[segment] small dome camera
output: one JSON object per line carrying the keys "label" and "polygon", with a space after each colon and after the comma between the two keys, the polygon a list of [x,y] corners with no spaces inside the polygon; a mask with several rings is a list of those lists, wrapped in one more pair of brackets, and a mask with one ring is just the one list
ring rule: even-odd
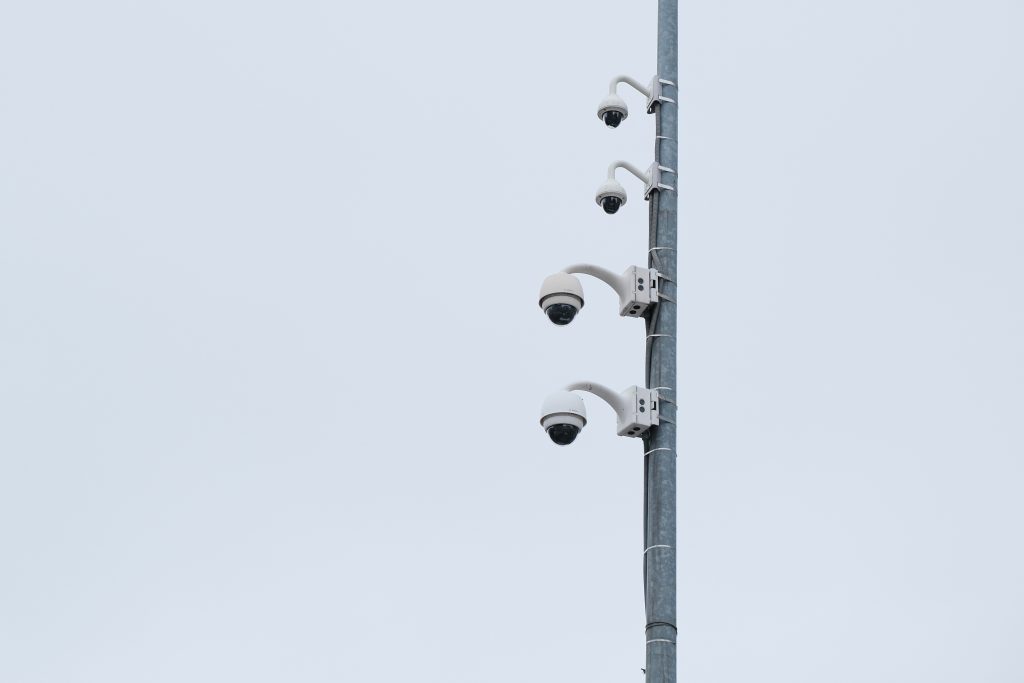
{"label": "small dome camera", "polygon": [[608,214],[613,214],[617,212],[621,206],[626,203],[626,192],[622,185],[613,179],[610,179],[602,185],[601,185],[596,194],[596,201],[603,209]]}
{"label": "small dome camera", "polygon": [[611,93],[599,105],[597,114],[604,122],[608,127],[615,128],[628,117],[628,108],[625,101],[615,93]]}
{"label": "small dome camera", "polygon": [[586,423],[586,413],[584,401],[580,396],[570,391],[562,391],[553,393],[547,397],[542,406],[540,424],[555,444],[562,446],[571,444],[576,438]]}
{"label": "small dome camera", "polygon": [[560,272],[545,278],[540,289],[539,304],[552,323],[561,326],[569,324],[584,305],[583,288],[578,278],[568,273]]}

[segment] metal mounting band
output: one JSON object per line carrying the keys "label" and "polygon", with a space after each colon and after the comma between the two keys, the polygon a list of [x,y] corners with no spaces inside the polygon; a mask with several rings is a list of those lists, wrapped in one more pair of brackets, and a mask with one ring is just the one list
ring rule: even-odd
{"label": "metal mounting band", "polygon": [[676,625],[672,623],[664,621],[652,621],[645,624],[645,630],[648,630],[653,627],[662,626],[666,626],[674,630],[678,631]]}
{"label": "metal mounting band", "polygon": [[650,550],[660,548],[673,548],[673,546],[669,545],[654,545],[649,547],[644,550],[643,554],[645,554]]}

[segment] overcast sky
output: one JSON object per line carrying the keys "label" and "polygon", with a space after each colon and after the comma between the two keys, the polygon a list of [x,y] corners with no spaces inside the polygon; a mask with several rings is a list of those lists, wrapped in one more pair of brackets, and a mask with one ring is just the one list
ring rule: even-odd
{"label": "overcast sky", "polygon": [[[12,0],[0,5],[0,679],[6,683],[138,683],[643,681],[641,443],[615,436],[612,412],[587,396],[590,422],[572,447],[554,447],[537,424],[543,396],[573,379],[624,387],[643,382],[642,322],[618,318],[612,291],[584,277],[588,305],[569,328],[554,328],[536,306],[541,279],[570,263],[588,261],[619,271],[646,258],[646,207],[637,184],[624,179],[631,200],[615,217],[603,214],[592,199],[612,159],[651,163],[653,122],[630,91],[631,118],[612,132],[594,114],[611,76],[623,72],[646,82],[655,71],[655,2],[417,2]],[[1017,0],[865,0],[682,2],[680,51],[679,680],[706,683],[1014,683],[1024,680],[1024,305],[1024,6]]]}

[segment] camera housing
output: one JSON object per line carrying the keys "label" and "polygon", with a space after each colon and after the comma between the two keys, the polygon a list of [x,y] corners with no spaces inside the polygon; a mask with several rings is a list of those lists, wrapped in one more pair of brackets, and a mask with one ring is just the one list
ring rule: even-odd
{"label": "camera housing", "polygon": [[621,184],[613,178],[610,178],[599,187],[595,196],[596,203],[608,214],[614,214],[625,204],[627,199],[625,190]]}
{"label": "camera housing", "polygon": [[636,266],[630,266],[623,274],[620,280],[622,284],[621,288],[617,288],[620,298],[620,316],[629,317],[642,317],[653,305],[657,304],[659,299],[658,292],[659,279],[657,270]]}
{"label": "camera housing", "polygon": [[610,286],[619,295],[619,316],[642,318],[659,300],[659,275],[656,269],[634,266],[629,267],[620,276],[602,267],[586,263],[580,263],[569,266],[545,279],[540,290],[539,305],[551,321],[558,326],[570,324],[583,305],[583,288],[575,274],[584,274],[592,276]]}
{"label": "camera housing", "polygon": [[649,200],[654,191],[675,191],[674,187],[662,182],[663,173],[675,173],[676,170],[660,165],[656,162],[650,166],[646,172],[627,162],[621,160],[610,163],[608,170],[608,178],[598,189],[595,197],[598,204],[609,214],[616,213],[626,200],[625,190],[615,177],[615,170],[622,168],[644,183],[644,199]]}
{"label": "camera housing", "polygon": [[628,107],[625,101],[619,96],[613,92],[602,100],[598,107],[597,115],[609,128],[616,128],[624,120],[628,117]]}
{"label": "camera housing", "polygon": [[542,406],[540,423],[553,442],[559,445],[567,445],[573,442],[586,423],[586,414],[584,402],[574,391],[585,391],[597,396],[610,405],[617,415],[617,435],[641,439],[654,426],[659,424],[659,390],[632,386],[621,392],[617,392],[603,385],[591,382],[578,382],[567,385],[565,389],[548,395]]}
{"label": "camera housing", "polygon": [[658,104],[663,102],[676,103],[672,98],[664,96],[662,87],[666,85],[675,87],[675,83],[655,75],[647,87],[627,75],[620,75],[611,79],[609,86],[609,95],[598,105],[598,117],[602,119],[608,127],[615,128],[628,116],[628,109],[625,102],[617,93],[618,84],[626,84],[644,96],[646,100],[645,105],[646,113],[651,114],[655,113]]}
{"label": "camera housing", "polygon": [[658,393],[657,389],[648,389],[636,386],[631,386],[619,394],[621,398],[621,409],[617,409],[617,434],[622,436],[642,438],[650,428],[659,424]]}
{"label": "camera housing", "polygon": [[542,284],[539,295],[539,305],[553,324],[561,326],[569,324],[584,305],[583,288],[578,278],[566,272],[559,272],[545,278]]}
{"label": "camera housing", "polygon": [[549,395],[542,404],[540,424],[555,444],[562,446],[568,445],[572,443],[586,424],[586,410],[582,397],[570,391],[562,390]]}

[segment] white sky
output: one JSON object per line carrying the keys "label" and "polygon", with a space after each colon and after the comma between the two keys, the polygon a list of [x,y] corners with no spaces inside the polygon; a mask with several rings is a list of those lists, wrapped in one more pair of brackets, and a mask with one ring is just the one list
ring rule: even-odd
{"label": "white sky", "polygon": [[[592,201],[609,160],[652,161],[652,121],[628,92],[634,115],[613,132],[594,115],[612,74],[654,74],[655,2],[461,2],[395,3],[56,0],[0,5],[0,680],[11,683],[293,681],[638,681],[643,660],[640,443],[615,437],[611,411],[588,399],[591,421],[571,449],[552,446],[536,422],[541,399],[568,380],[590,379],[618,387],[642,382],[642,323],[617,318],[613,292],[587,280],[587,306],[571,327],[557,330],[535,307],[540,280],[567,264],[587,260],[619,271],[644,259],[646,207],[634,184],[630,204],[609,218]],[[681,11],[680,680],[708,683],[1012,683],[1024,679],[1023,427],[1024,5],[1011,0],[810,2],[684,2]]]}

